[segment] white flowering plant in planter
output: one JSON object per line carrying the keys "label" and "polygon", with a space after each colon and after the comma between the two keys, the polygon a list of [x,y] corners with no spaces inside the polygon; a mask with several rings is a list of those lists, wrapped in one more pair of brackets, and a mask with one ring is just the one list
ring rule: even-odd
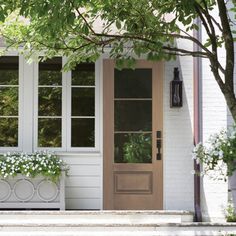
{"label": "white flowering plant in planter", "polygon": [[33,178],[40,175],[54,182],[58,182],[63,170],[67,173],[68,167],[65,162],[60,159],[56,154],[44,151],[45,152],[37,152],[29,154],[25,153],[7,153],[0,156],[0,177],[5,178],[9,177],[13,177],[19,174],[23,175],[30,178]]}
{"label": "white flowering plant in planter", "polygon": [[222,179],[226,180],[227,176],[231,176],[236,169],[236,128],[234,127],[228,131],[224,130],[211,136],[210,137],[205,144],[200,143],[196,145],[193,151],[193,157],[197,163],[202,163],[203,170],[201,172],[196,174],[207,175],[215,179]]}

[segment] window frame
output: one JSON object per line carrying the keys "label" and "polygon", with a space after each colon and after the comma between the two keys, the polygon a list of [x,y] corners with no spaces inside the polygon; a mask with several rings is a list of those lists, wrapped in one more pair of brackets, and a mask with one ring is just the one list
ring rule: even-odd
{"label": "window frame", "polygon": [[[86,152],[84,153],[91,152],[98,152],[100,147],[99,136],[100,136],[99,129],[100,120],[99,119],[100,114],[99,113],[100,109],[99,105],[100,101],[99,85],[100,73],[98,66],[99,61],[95,61],[95,86],[83,86],[86,87],[94,87],[95,93],[95,107],[94,122],[95,128],[94,130],[95,134],[94,147],[71,147],[71,91],[71,87],[72,71],[62,72],[62,147],[38,147],[38,90],[39,68],[39,63],[35,63],[34,76],[34,113],[33,111],[34,121],[33,150],[46,150],[60,152]],[[62,57],[62,68],[67,61],[66,57]]]}

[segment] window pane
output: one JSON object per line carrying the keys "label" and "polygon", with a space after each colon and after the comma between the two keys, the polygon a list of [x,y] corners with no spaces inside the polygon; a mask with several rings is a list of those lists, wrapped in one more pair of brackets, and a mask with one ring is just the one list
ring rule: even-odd
{"label": "window pane", "polygon": [[115,101],[115,131],[151,131],[152,129],[152,101],[148,100],[148,101],[137,100],[133,101]]}
{"label": "window pane", "polygon": [[95,121],[92,117],[92,119],[80,118],[72,118],[71,133],[72,137],[71,138],[71,146],[74,147],[94,147],[95,143],[94,131],[95,127]]}
{"label": "window pane", "polygon": [[95,112],[95,89],[93,88],[72,88],[72,116],[94,116]]}
{"label": "window pane", "polygon": [[17,85],[18,83],[18,70],[0,70],[0,84],[3,85]]}
{"label": "window pane", "polygon": [[3,116],[17,116],[18,114],[18,87],[1,87],[0,90],[0,115]]}
{"label": "window pane", "polygon": [[93,63],[84,63],[77,65],[77,66],[72,72],[72,85],[95,85],[95,64]]}
{"label": "window pane", "polygon": [[38,121],[38,146],[41,147],[61,147],[61,127],[62,123],[60,118],[39,118]]}
{"label": "window pane", "polygon": [[130,133],[128,134],[115,134],[115,147],[114,151],[115,159],[115,163],[151,163],[152,161],[152,139],[151,134],[135,134]]}
{"label": "window pane", "polygon": [[4,57],[0,57],[0,84],[3,85],[18,85],[18,67],[19,61],[18,57],[12,56],[2,56]]}
{"label": "window pane", "polygon": [[0,146],[3,147],[17,147],[18,145],[18,118],[0,118]]}
{"label": "window pane", "polygon": [[136,70],[129,69],[117,70],[116,68],[115,73],[115,98],[152,98],[152,70],[150,69],[134,69]]}
{"label": "window pane", "polygon": [[62,83],[62,75],[61,71],[62,67],[62,58],[58,57],[54,57],[56,58],[45,60],[47,61],[41,62],[39,64],[39,85],[61,85]]}
{"label": "window pane", "polygon": [[62,112],[62,88],[58,87],[48,88],[50,87],[40,87],[39,90],[39,99],[38,97],[39,110],[38,112],[39,116],[61,116]]}

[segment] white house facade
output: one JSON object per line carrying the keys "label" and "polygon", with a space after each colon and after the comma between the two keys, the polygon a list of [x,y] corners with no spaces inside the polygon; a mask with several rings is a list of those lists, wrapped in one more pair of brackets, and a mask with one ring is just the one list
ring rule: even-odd
{"label": "white house facade", "polygon": [[[27,63],[23,56],[11,53],[0,58],[1,108],[0,120],[1,138],[1,152],[14,151],[31,152],[37,150],[49,150],[54,151],[66,161],[70,167],[69,175],[66,179],[66,209],[100,209],[119,208],[123,203],[123,198],[141,202],[140,209],[150,209],[183,210],[194,211],[194,199],[193,162],[191,153],[193,148],[193,98],[193,60],[189,57],[180,58],[176,61],[152,63],[152,67],[142,59],[138,69],[148,69],[159,78],[158,88],[159,104],[152,101],[155,97],[154,82],[149,89],[152,93],[150,97],[124,98],[130,92],[127,87],[120,87],[120,93],[127,94],[113,100],[117,102],[127,102],[136,101],[141,104],[135,109],[130,108],[134,114],[123,114],[123,110],[119,111],[121,122],[127,128],[128,122],[132,123],[131,131],[121,130],[113,131],[112,135],[121,135],[125,133],[136,133],[151,134],[152,140],[151,152],[156,152],[155,146],[157,140],[161,139],[160,160],[152,155],[150,163],[161,161],[157,175],[149,168],[145,169],[145,164],[118,163],[118,169],[104,173],[104,169],[108,168],[104,159],[111,144],[103,137],[109,128],[104,117],[115,119],[113,114],[107,114],[108,110],[104,107],[109,91],[105,88],[108,80],[104,84],[104,77],[109,77],[109,70],[114,72],[111,61],[104,56],[94,63],[79,65],[74,71],[64,72],[60,71],[66,59],[58,57],[44,63]],[[212,76],[207,62],[204,62],[202,68],[202,96],[203,140],[216,131],[227,126],[227,111],[225,102]],[[228,198],[228,190],[226,182],[217,183],[205,177],[202,181],[201,196],[201,205],[203,217],[207,220],[222,217]],[[173,71],[175,67],[179,67],[180,77],[183,82],[183,107],[176,108],[170,107],[170,83],[173,79]],[[139,113],[143,110],[147,113],[151,112],[152,120],[155,107],[161,114],[156,114],[161,120],[161,136],[155,137],[157,130],[152,129],[140,132],[140,127],[134,127],[142,123],[139,119],[151,119]],[[149,198],[150,193],[160,205],[156,205]],[[162,109],[151,105],[151,111],[147,109],[149,101]],[[117,199],[111,207],[108,194],[112,199]],[[112,187],[112,193],[108,193],[109,185],[114,180]],[[146,73],[138,70],[137,76],[141,75]],[[141,88],[135,88],[136,81],[132,86],[135,91]],[[156,184],[161,187],[156,189],[152,185]],[[133,173],[129,168],[136,168]],[[10,103],[5,99],[11,99]],[[111,173],[110,179],[107,173]],[[152,202],[146,206],[146,202]],[[120,209],[126,209],[125,205]],[[129,76],[130,71],[126,71]]]}
{"label": "white house facade", "polygon": [[[119,72],[115,69],[113,61],[104,54],[94,63],[86,63],[78,65],[73,71],[60,72],[67,59],[59,57],[40,63],[33,62],[29,64],[23,56],[12,52],[0,58],[0,152],[32,152],[36,150],[49,150],[55,152],[66,161],[70,168],[65,184],[66,209],[149,209],[182,210],[194,211],[194,182],[192,152],[194,144],[194,62],[192,57],[178,57],[176,61],[148,62],[143,59],[137,59],[137,68],[133,70],[125,69]],[[201,79],[200,102],[202,141],[206,140],[210,135],[228,126],[232,122],[223,97],[212,75],[208,61],[203,60],[199,74]],[[201,211],[204,220],[214,220],[223,218],[228,199],[228,182],[219,182],[203,177],[201,181]],[[177,66],[182,83],[182,106],[176,107],[170,106],[170,83],[174,77],[174,70]],[[136,144],[141,145],[147,153],[134,154],[129,148]],[[193,45],[179,40],[176,45],[182,44],[192,49]],[[143,147],[140,139],[146,142]],[[137,160],[138,155],[143,157]]]}

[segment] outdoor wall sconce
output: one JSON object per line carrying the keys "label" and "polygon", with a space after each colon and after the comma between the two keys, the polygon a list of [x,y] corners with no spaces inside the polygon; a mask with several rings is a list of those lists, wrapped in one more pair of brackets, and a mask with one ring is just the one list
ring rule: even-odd
{"label": "outdoor wall sconce", "polygon": [[182,82],[179,77],[179,70],[176,66],[174,69],[174,78],[170,83],[170,107],[182,107],[183,103],[182,88]]}

